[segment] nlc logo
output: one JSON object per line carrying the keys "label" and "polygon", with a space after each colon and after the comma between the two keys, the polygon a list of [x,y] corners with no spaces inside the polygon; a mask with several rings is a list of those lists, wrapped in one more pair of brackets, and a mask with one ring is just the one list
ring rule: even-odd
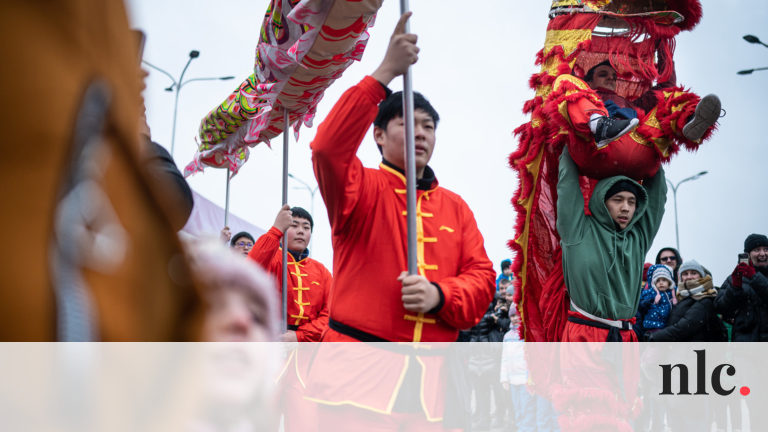
{"label": "nlc logo", "polygon": [[[662,391],[659,395],[691,395],[689,388],[689,370],[687,365],[683,364],[666,364],[660,366],[662,370]],[[735,390],[735,386],[728,389],[723,388],[721,379],[724,371],[727,376],[735,376],[736,370],[734,366],[726,363],[717,365],[711,372],[710,377],[711,388],[717,394],[723,396],[730,395]],[[703,350],[693,350],[696,354],[696,365],[695,369],[696,383],[696,391],[693,395],[708,395],[706,384],[707,373],[706,366],[706,352]],[[679,389],[678,393],[672,393],[672,371],[677,369],[679,378]],[[745,396],[749,394],[750,388],[745,386],[740,388],[740,393]]]}

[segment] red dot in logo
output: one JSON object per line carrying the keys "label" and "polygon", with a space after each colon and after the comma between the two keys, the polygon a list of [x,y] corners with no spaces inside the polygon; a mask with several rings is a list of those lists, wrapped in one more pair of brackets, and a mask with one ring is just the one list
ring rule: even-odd
{"label": "red dot in logo", "polygon": [[741,395],[746,396],[750,394],[750,388],[746,386],[744,386],[740,388],[740,391]]}

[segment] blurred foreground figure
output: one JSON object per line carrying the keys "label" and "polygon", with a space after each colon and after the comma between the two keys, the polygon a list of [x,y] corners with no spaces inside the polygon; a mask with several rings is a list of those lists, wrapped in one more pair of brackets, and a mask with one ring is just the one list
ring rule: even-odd
{"label": "blurred foreground figure", "polygon": [[196,344],[203,354],[199,377],[194,378],[200,385],[200,405],[194,414],[186,431],[191,432],[276,430],[275,394],[280,352],[276,344],[257,344],[240,342],[271,342],[277,340],[279,324],[278,303],[275,280],[253,263],[240,257],[240,252],[212,239],[211,241],[193,242],[188,245],[194,271],[206,285],[203,293],[208,306],[203,329],[203,340],[226,343]]}
{"label": "blurred foreground figure", "polygon": [[206,285],[203,294],[208,307],[203,327],[203,340],[215,342],[271,342],[276,340],[278,332],[278,301],[274,279],[252,262],[238,258],[239,253],[214,241],[193,242],[188,245],[194,272]]}
{"label": "blurred foreground figure", "polygon": [[4,61],[0,91],[5,147],[0,163],[1,193],[5,201],[2,222],[6,251],[13,251],[1,260],[2,287],[11,288],[0,291],[0,341],[102,340],[171,341],[195,339],[198,335],[202,304],[172,225],[179,218],[164,203],[173,202],[173,185],[162,181],[150,181],[146,169],[147,142],[140,137],[141,89],[137,38],[129,29],[122,1],[117,0],[64,0],[45,3],[3,2],[0,6],[0,52]]}

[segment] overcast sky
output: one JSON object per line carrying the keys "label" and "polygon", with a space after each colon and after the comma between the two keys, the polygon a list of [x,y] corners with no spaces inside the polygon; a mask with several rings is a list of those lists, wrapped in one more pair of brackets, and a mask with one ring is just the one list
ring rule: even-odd
{"label": "overcast sky", "polygon": [[[516,174],[507,166],[507,157],[518,145],[511,131],[528,120],[521,112],[524,102],[534,96],[527,79],[538,70],[534,65],[535,54],[543,45],[550,3],[490,0],[473,7],[456,0],[413,0],[411,30],[419,35],[421,55],[413,70],[414,88],[425,94],[441,115],[436,148],[431,164],[442,186],[459,193],[473,210],[485,240],[485,247],[498,272],[498,262],[512,256],[505,243],[513,237],[514,213],[509,202],[517,184]],[[707,175],[681,186],[678,193],[680,249],[685,260],[693,258],[711,270],[718,285],[732,270],[749,232],[768,233],[768,190],[766,186],[768,147],[765,130],[768,70],[745,76],[736,75],[737,70],[768,66],[768,48],[741,40],[749,32],[768,42],[768,2],[703,0],[704,18],[692,32],[683,32],[677,39],[676,59],[678,82],[701,95],[717,93],[728,115],[721,120],[718,133],[695,154],[682,152],[665,167],[668,178],[674,183],[706,169]],[[174,157],[181,168],[193,158],[199,121],[252,72],[257,36],[268,2],[264,0],[163,0],[131,0],[126,3],[133,25],[147,32],[144,59],[178,77],[193,48],[202,54],[190,65],[185,78],[235,75],[236,80],[192,82],[181,90]],[[261,144],[251,150],[250,160],[232,181],[230,209],[235,214],[267,229],[272,224],[281,201],[282,137],[276,138],[270,147]],[[343,76],[330,87],[319,106],[314,126],[320,123],[343,91],[377,68],[399,13],[399,2],[384,1],[362,60],[349,67]],[[144,95],[153,139],[170,149],[174,94],[163,90],[171,84],[165,75],[151,70]],[[332,269],[331,231],[319,192],[314,199],[315,226],[313,256]],[[302,127],[299,141],[291,140],[290,172],[315,187],[308,146],[316,130]],[[192,188],[223,207],[226,171],[211,168],[188,179]],[[647,260],[651,261],[660,247],[676,245],[673,197],[670,189],[665,217]],[[380,157],[370,133],[357,154],[366,166],[377,167]],[[288,203],[312,209],[309,191],[291,179]],[[401,88],[402,79],[392,83],[394,90]]]}

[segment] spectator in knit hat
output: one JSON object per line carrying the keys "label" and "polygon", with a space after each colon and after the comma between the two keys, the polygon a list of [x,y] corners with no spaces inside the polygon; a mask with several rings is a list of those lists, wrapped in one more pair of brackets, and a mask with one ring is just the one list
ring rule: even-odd
{"label": "spectator in knit hat", "polygon": [[648,272],[650,280],[649,289],[642,290],[639,308],[645,311],[644,315],[643,326],[646,332],[646,338],[652,333],[664,328],[672,310],[673,306],[677,304],[675,283],[673,282],[672,269],[662,264],[650,266]]}
{"label": "spectator in knit hat", "polygon": [[[716,341],[723,341],[727,338],[727,334],[719,318],[715,313],[714,302],[717,292],[713,285],[711,276],[691,278],[691,273],[687,273],[684,281],[681,276],[681,282],[677,289],[677,296],[678,304],[673,308],[665,328],[647,336],[649,341],[697,342]],[[683,263],[680,268],[684,270],[695,270],[700,275],[705,273],[702,266],[695,261],[691,260]]]}
{"label": "spectator in knit hat", "polygon": [[729,277],[724,281],[715,301],[716,308],[724,317],[733,318],[733,333],[732,340],[737,342],[760,341],[768,341],[768,237],[761,234],[750,234],[744,241],[744,252],[749,255],[748,262],[740,262]]}
{"label": "spectator in knit hat", "polygon": [[687,281],[699,279],[705,277],[708,273],[703,266],[699,264],[696,260],[689,260],[681,264],[677,270],[678,275],[678,279],[681,284]]}

